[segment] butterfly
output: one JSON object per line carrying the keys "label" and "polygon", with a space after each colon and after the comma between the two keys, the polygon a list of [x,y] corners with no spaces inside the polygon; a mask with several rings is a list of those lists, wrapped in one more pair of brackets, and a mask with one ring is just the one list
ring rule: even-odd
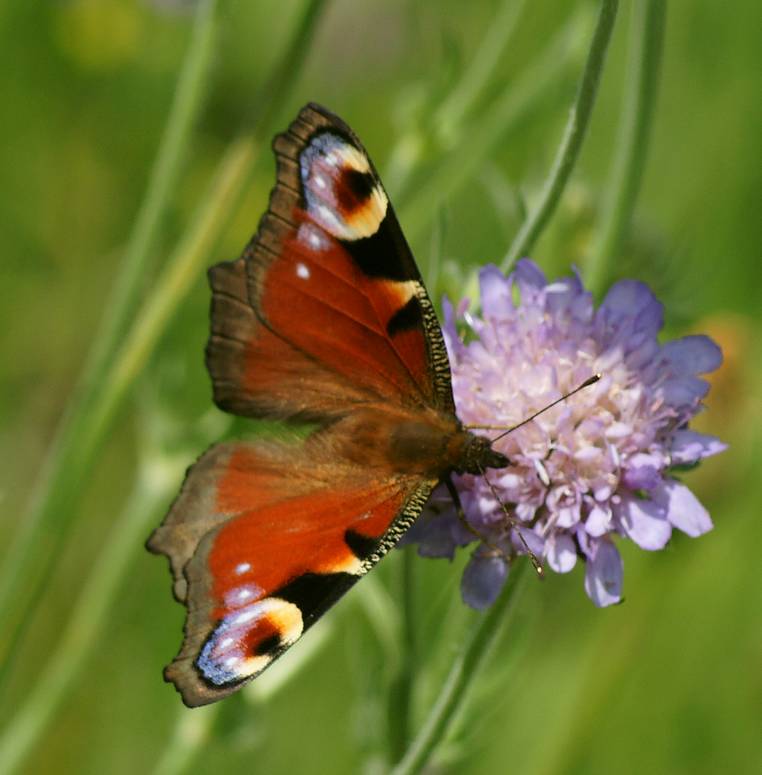
{"label": "butterfly", "polygon": [[169,557],[176,598],[188,608],[182,650],[164,672],[190,708],[223,699],[262,672],[393,547],[419,514],[434,488],[454,473],[477,473],[509,464],[487,439],[465,429],[456,416],[448,358],[436,314],[380,179],[359,139],[342,120],[317,104],[308,104],[273,142],[278,177],[258,230],[238,260],[213,266],[208,274],[212,292],[211,331],[205,354],[216,405],[234,415],[314,424],[315,429],[299,443],[265,440],[225,442],[211,447],[188,471],[180,493],[147,544],[149,550]]}

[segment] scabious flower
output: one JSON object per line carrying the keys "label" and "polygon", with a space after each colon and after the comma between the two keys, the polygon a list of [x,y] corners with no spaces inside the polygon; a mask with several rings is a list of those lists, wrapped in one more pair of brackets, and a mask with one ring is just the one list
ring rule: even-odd
{"label": "scabious flower", "polygon": [[[699,375],[716,370],[722,359],[720,348],[707,336],[688,336],[662,344],[656,339],[663,322],[663,308],[645,284],[627,279],[614,284],[597,310],[577,274],[550,284],[535,263],[524,259],[507,278],[493,265],[480,273],[481,317],[469,312],[466,300],[455,311],[446,300],[444,334],[450,360],[458,416],[465,425],[515,425],[599,372],[602,379],[496,442],[495,447],[512,461],[509,469],[487,470],[487,477],[512,516],[508,519],[483,476],[454,476],[467,521],[481,539],[463,574],[461,586],[464,601],[477,609],[492,604],[507,577],[510,559],[527,551],[527,546],[555,572],[567,573],[580,558],[586,563],[585,590],[595,605],[606,606],[621,601],[623,565],[615,539],[628,538],[645,550],[663,549],[675,528],[695,538],[712,528],[706,509],[677,477],[678,471],[726,448],[714,437],[687,429],[688,422],[700,410],[709,386]],[[445,490],[436,493],[425,513],[408,534],[407,542],[416,542],[423,556],[453,557],[455,548],[478,540],[459,520]],[[455,329],[458,319],[466,323],[466,340]],[[498,431],[478,431],[496,437]]]}

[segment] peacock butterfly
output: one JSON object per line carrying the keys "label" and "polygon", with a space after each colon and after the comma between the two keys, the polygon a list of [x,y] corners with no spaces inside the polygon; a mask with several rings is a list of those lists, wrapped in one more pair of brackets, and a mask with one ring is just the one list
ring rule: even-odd
{"label": "peacock butterfly", "polygon": [[175,684],[186,706],[199,706],[223,698],[263,671],[391,549],[420,513],[432,490],[454,472],[480,473],[509,463],[488,441],[463,428],[455,413],[448,359],[434,309],[379,177],[357,136],[342,120],[318,105],[309,104],[273,143],[278,178],[257,232],[238,260],[211,267],[211,333],[205,353],[216,405],[238,416],[312,422],[318,426],[300,445],[269,441],[217,443],[188,470],[181,492],[146,546],[170,558],[175,597],[187,607],[185,637],[179,654],[165,670],[165,679]]}

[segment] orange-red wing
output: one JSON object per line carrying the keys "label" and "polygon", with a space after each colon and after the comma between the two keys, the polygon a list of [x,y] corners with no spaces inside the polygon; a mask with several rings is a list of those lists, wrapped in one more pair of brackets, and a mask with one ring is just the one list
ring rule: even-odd
{"label": "orange-red wing", "polygon": [[[435,313],[382,185],[360,141],[340,119],[313,104],[304,108],[286,132],[276,138],[277,182],[257,233],[243,255],[249,293],[241,292],[239,264],[221,264],[209,273],[213,291],[212,334],[206,354],[215,387],[215,399],[223,408],[242,415],[329,417],[360,403],[391,402],[404,407],[429,407],[453,412],[449,367]],[[249,303],[255,314],[252,318],[246,308]]]}
{"label": "orange-red wing", "polygon": [[215,401],[220,408],[241,416],[321,420],[346,413],[351,407],[368,402],[366,386],[355,384],[291,345],[260,322],[249,302],[245,262],[242,258],[234,262],[226,262],[210,268],[209,278],[212,289],[211,332],[206,351],[206,361],[212,380]]}
{"label": "orange-red wing", "polygon": [[165,520],[149,540],[149,549],[169,556],[175,578],[175,594],[189,608],[182,651],[164,673],[174,683],[189,707],[218,700],[258,674],[300,637],[303,632],[391,548],[420,511],[434,484],[416,477],[385,475],[346,464],[308,460],[305,453],[277,444],[230,443],[213,446],[189,471],[182,490]]}

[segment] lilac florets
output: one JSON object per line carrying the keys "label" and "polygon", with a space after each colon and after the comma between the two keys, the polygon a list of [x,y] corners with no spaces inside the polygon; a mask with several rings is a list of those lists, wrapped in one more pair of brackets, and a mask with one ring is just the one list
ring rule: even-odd
{"label": "lilac florets", "polygon": [[[675,477],[676,470],[726,449],[718,439],[687,429],[688,421],[700,410],[709,386],[699,375],[717,369],[722,359],[720,348],[707,336],[687,336],[661,345],[656,338],[663,323],[663,307],[644,283],[626,280],[614,284],[597,310],[577,275],[550,284],[535,263],[524,259],[507,278],[494,265],[480,272],[481,317],[468,312],[468,301],[455,310],[446,300],[444,334],[450,360],[457,413],[464,425],[518,423],[599,372],[601,380],[496,442],[495,448],[510,458],[511,467],[486,473],[513,517],[509,521],[482,476],[454,476],[468,523],[482,538],[463,574],[462,591],[465,602],[478,609],[492,604],[507,578],[510,558],[527,553],[524,543],[555,572],[568,573],[581,557],[586,563],[585,590],[595,605],[606,606],[621,601],[623,565],[614,538],[628,538],[647,551],[665,547],[674,527],[695,538],[713,527],[709,515],[690,490]],[[479,540],[460,523],[445,490],[440,491],[408,535],[423,556],[452,557],[456,547]],[[464,321],[469,332],[465,342],[456,330],[456,319]],[[496,431],[477,431],[495,438]]]}

